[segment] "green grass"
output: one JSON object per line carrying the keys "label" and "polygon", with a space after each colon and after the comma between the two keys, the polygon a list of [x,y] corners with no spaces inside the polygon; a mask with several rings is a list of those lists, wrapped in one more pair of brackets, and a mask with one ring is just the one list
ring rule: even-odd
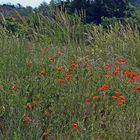
{"label": "green grass", "polygon": [[[54,21],[44,17],[44,19],[40,19],[40,25],[36,31],[38,35],[43,35],[38,39],[28,41],[25,37],[21,38],[17,38],[16,36],[8,35],[2,29],[0,35],[0,84],[5,87],[0,89],[0,140],[39,140],[43,139],[42,133],[47,130],[48,134],[48,140],[140,140],[140,91],[136,91],[137,86],[140,86],[139,72],[140,66],[140,36],[136,29],[132,29],[128,27],[124,27],[119,24],[107,31],[106,31],[100,26],[88,25],[83,25],[77,17],[73,18],[66,15],[58,13],[58,19]],[[116,105],[119,97],[116,100],[112,98],[116,91],[120,91],[125,97],[125,102],[120,105]],[[107,64],[110,65],[112,71],[119,67],[121,71],[117,76],[108,71],[103,67]],[[71,71],[72,75],[69,81],[65,80],[66,74],[72,63],[76,63],[76,67],[73,67]],[[133,79],[132,75],[124,76],[123,75],[126,70],[138,73],[138,79]],[[39,105],[34,105],[32,109],[27,108],[27,103],[31,103],[34,101],[40,101]],[[118,66],[114,65],[116,60],[121,61],[124,57],[127,61],[126,63],[122,63]],[[104,91],[99,90],[103,84],[109,84],[109,89]],[[31,115],[32,117],[30,122],[25,121],[24,118],[27,115]],[[78,129],[73,129],[72,126],[74,122],[78,123]],[[46,75],[41,75],[40,71],[44,69],[46,70]],[[98,101],[93,100],[93,96],[98,96],[100,97]],[[58,66],[63,68],[62,73],[57,70]],[[58,80],[60,78],[64,79],[64,83],[59,83]],[[85,99],[90,97],[90,102],[86,104]],[[129,76],[134,82],[127,82]],[[62,56],[57,55],[59,51],[63,52]],[[54,56],[54,61],[50,61],[50,57]],[[18,88],[12,89],[13,84]],[[41,24],[45,20],[46,25]],[[110,76],[110,78],[106,78],[106,74]]]}

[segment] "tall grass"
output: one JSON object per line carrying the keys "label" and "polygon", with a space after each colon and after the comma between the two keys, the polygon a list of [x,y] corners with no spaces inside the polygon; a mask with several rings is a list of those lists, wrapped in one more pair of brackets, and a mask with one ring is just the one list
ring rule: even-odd
{"label": "tall grass", "polygon": [[[35,34],[35,39],[29,41],[26,37],[18,38],[16,36],[7,34],[5,30],[0,30],[0,85],[5,86],[0,88],[0,140],[39,140],[43,139],[56,140],[140,140],[140,98],[139,93],[136,89],[140,84],[139,76],[140,60],[140,36],[137,29],[132,29],[129,27],[124,27],[119,23],[107,30],[104,30],[102,26],[88,25],[82,24],[77,16],[73,17],[66,14],[58,12],[55,19],[50,18],[37,15],[36,19],[31,19],[34,25],[38,22],[39,26],[34,26],[33,30]],[[116,99],[112,99],[116,92],[121,92],[125,99],[123,103],[119,105],[116,104],[120,97]],[[100,91],[100,87],[104,84],[109,84],[109,89],[104,91]],[[67,73],[70,67],[72,67],[70,80],[65,80]],[[127,62],[116,65],[115,62],[117,60],[121,61],[124,57]],[[127,77],[123,75],[126,70],[132,71],[131,74]],[[112,73],[116,68],[120,68],[122,70],[117,74]],[[41,134],[46,130],[48,133],[47,139]],[[75,130],[72,126],[75,121],[79,125]],[[41,75],[40,70],[46,70],[46,75]],[[134,78],[132,72],[137,72],[138,77]],[[111,68],[107,70],[103,67],[108,64]],[[98,96],[99,100],[93,99],[93,96]],[[62,56],[58,56],[58,52],[63,52]],[[62,67],[62,71],[56,70],[60,67]],[[73,68],[71,64],[77,64]],[[54,61],[49,59],[54,57]],[[15,88],[11,87],[16,84]],[[132,82],[128,82],[131,78]]]}

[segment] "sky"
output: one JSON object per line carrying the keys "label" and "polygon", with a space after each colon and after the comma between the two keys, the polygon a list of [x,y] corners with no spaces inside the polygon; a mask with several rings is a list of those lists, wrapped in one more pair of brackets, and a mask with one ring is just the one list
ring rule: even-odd
{"label": "sky", "polygon": [[23,6],[29,6],[36,7],[40,5],[40,3],[44,2],[44,1],[48,3],[51,1],[49,0],[0,0],[0,4],[5,4],[10,3],[16,5],[18,3],[19,3]]}

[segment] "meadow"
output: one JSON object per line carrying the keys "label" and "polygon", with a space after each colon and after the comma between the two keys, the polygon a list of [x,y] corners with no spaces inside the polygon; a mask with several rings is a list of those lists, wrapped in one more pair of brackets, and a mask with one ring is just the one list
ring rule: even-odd
{"label": "meadow", "polygon": [[79,17],[71,17],[64,13],[58,13],[58,18],[54,20],[44,17],[40,17],[38,21],[39,27],[34,29],[33,35],[27,37],[26,35],[20,36],[9,34],[5,29],[1,28],[0,33],[0,140],[86,140],[140,140],[140,54],[140,35],[136,27],[124,26],[119,23],[105,30],[102,26],[88,25],[81,23]]}

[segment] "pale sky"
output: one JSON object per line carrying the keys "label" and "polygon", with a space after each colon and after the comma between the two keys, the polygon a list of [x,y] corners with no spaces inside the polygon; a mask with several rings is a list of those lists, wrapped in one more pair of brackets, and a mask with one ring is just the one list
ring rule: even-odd
{"label": "pale sky", "polygon": [[36,7],[40,5],[40,3],[44,2],[44,1],[48,3],[51,1],[49,0],[0,0],[0,4],[5,4],[10,3],[16,5],[18,3],[19,3],[23,6],[29,6]]}

